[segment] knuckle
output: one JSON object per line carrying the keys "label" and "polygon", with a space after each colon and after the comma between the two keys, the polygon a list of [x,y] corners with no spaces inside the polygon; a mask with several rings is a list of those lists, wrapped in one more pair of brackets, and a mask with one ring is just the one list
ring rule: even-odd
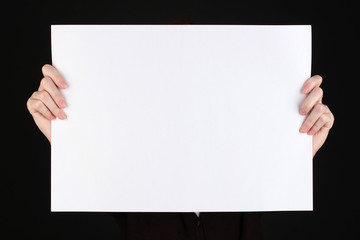
{"label": "knuckle", "polygon": [[333,115],[331,117],[330,124],[330,128],[334,125],[335,119]]}
{"label": "knuckle", "polygon": [[44,64],[42,68],[42,71],[44,74],[50,71],[51,67],[50,64]]}
{"label": "knuckle", "polygon": [[49,64],[46,64],[42,66],[42,72],[45,73],[46,73],[49,66],[47,65]]}
{"label": "knuckle", "polygon": [[320,121],[324,122],[328,122],[329,120],[328,116],[327,116],[324,114],[320,116]]}
{"label": "knuckle", "polygon": [[324,104],[322,104],[324,109],[324,112],[328,113],[329,111],[330,113],[330,110],[328,106]]}
{"label": "knuckle", "polygon": [[323,95],[323,89],[319,87],[316,89],[317,94],[322,97]]}
{"label": "knuckle", "polygon": [[318,81],[320,82],[318,83],[322,83],[323,79],[322,76],[318,75],[315,75],[314,78]]}
{"label": "knuckle", "polygon": [[43,103],[39,100],[35,100],[33,104],[35,109],[39,110],[40,109],[41,109]]}
{"label": "knuckle", "polygon": [[39,99],[44,102],[46,102],[48,99],[48,95],[46,91],[41,91],[39,94]]}
{"label": "knuckle", "polygon": [[326,108],[326,106],[320,103],[319,103],[315,105],[314,109],[317,111],[322,113],[325,112]]}
{"label": "knuckle", "polygon": [[26,105],[28,110],[30,111],[31,107],[31,103],[32,101],[31,97],[27,100]]}
{"label": "knuckle", "polygon": [[40,86],[43,86],[41,87],[46,88],[48,86],[49,82],[50,79],[47,77],[46,77],[42,78],[42,80],[40,82]]}
{"label": "knuckle", "polygon": [[36,91],[32,93],[31,98],[35,98],[38,93],[38,91]]}

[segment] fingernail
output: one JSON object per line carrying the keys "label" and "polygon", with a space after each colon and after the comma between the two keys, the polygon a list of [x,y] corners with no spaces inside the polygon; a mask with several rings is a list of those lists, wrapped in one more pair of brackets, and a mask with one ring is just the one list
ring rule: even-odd
{"label": "fingernail", "polygon": [[68,85],[64,82],[61,83],[62,88],[64,88],[64,89],[68,87]]}
{"label": "fingernail", "polygon": [[307,132],[307,127],[306,126],[302,126],[300,129],[300,132],[304,133]]}
{"label": "fingernail", "polygon": [[61,111],[58,113],[58,115],[59,119],[63,120],[67,118],[66,114]]}
{"label": "fingernail", "polygon": [[60,100],[59,104],[60,106],[60,108],[65,108],[66,106],[66,102],[64,100]]}

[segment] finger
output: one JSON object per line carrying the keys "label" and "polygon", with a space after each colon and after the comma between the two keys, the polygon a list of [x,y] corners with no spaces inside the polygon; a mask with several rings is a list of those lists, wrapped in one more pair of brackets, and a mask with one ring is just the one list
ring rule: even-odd
{"label": "finger", "polygon": [[305,115],[307,115],[310,111],[315,105],[315,104],[320,103],[322,102],[323,92],[323,91],[320,87],[316,87],[311,91],[305,99],[303,103],[300,108],[300,114]]}
{"label": "finger", "polygon": [[63,96],[58,89],[55,84],[50,77],[45,77],[41,80],[40,84],[39,91],[44,91],[44,90],[49,93],[51,97],[55,102],[59,108],[65,108],[66,106],[66,102]]}
{"label": "finger", "polygon": [[306,80],[302,88],[302,92],[305,94],[306,94],[310,93],[313,89],[320,86],[322,82],[323,79],[322,78],[320,75],[315,75]]}
{"label": "finger", "polygon": [[50,120],[54,120],[55,118],[55,117],[44,104],[41,100],[30,97],[27,104],[28,106],[29,112],[33,115],[37,113],[39,113],[47,119]]}
{"label": "finger", "polygon": [[330,111],[328,107],[326,105],[319,103],[315,105],[313,109],[307,117],[304,122],[300,128],[300,132],[305,133],[309,131],[313,126],[318,119],[319,119],[322,114],[327,113]]}
{"label": "finger", "polygon": [[315,123],[308,133],[309,135],[313,135],[317,133],[321,128],[325,126],[331,122],[331,113],[323,113]]}
{"label": "finger", "polygon": [[44,91],[38,91],[33,94],[33,98],[34,98],[41,101],[51,112],[51,113],[57,117],[62,120],[66,119],[66,114],[56,105],[54,101],[51,97],[48,92]]}
{"label": "finger", "polygon": [[42,68],[42,72],[45,77],[50,77],[59,88],[63,89],[67,88],[67,84],[65,80],[56,68],[49,64],[45,64]]}

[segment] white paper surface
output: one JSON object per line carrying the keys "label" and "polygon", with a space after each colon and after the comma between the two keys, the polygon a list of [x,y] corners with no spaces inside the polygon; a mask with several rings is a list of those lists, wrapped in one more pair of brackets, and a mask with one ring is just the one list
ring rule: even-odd
{"label": "white paper surface", "polygon": [[65,78],[69,86],[63,93],[68,104],[66,121],[56,120],[52,123],[51,211],[112,211],[171,212],[312,210],[312,158],[311,137],[298,132],[304,117],[299,114],[299,106],[305,97],[300,90],[305,80],[310,77],[311,63],[311,26],[259,26],[213,25],[53,25],[52,30],[52,56],[53,64]]}

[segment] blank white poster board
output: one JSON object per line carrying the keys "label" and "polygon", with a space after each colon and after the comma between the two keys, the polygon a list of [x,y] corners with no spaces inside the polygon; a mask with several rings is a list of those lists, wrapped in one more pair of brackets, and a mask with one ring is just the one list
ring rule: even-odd
{"label": "blank white poster board", "polygon": [[51,211],[196,212],[217,211],[259,211],[312,210],[312,141],[310,136],[298,132],[305,117],[299,114],[299,106],[305,97],[300,88],[311,73],[311,26],[252,26],[230,25],[52,25],[52,63],[64,77],[70,87],[62,92],[68,104],[65,110],[68,119],[52,121],[51,198]]}

